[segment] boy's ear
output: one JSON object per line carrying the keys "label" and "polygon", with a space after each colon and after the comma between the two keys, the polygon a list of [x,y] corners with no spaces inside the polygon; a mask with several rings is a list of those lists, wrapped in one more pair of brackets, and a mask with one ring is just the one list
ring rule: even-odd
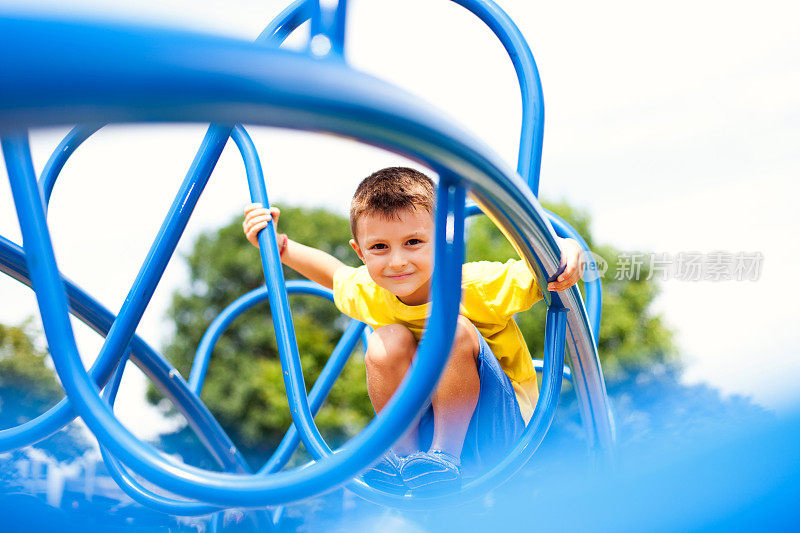
{"label": "boy's ear", "polygon": [[363,263],[365,263],[364,257],[359,245],[358,244],[355,240],[356,239],[352,239],[348,242],[353,249],[359,258],[362,262]]}

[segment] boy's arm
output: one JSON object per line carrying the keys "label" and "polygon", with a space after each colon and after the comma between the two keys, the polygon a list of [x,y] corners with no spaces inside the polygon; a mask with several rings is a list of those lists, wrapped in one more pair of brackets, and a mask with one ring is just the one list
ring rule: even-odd
{"label": "boy's arm", "polygon": [[333,256],[321,250],[287,239],[281,258],[282,263],[295,270],[307,278],[333,290],[333,280],[335,272],[346,265]]}
{"label": "boy's arm", "polygon": [[[291,240],[284,236],[284,240],[278,238],[278,245],[281,250],[281,261],[307,278],[333,290],[333,278],[336,271],[346,265],[328,253]],[[245,210],[245,218],[243,225],[245,235],[250,243],[258,247],[257,235],[259,231],[267,227],[268,222],[274,218],[276,228],[280,213],[279,209],[274,207],[267,210],[259,204],[249,204]]]}

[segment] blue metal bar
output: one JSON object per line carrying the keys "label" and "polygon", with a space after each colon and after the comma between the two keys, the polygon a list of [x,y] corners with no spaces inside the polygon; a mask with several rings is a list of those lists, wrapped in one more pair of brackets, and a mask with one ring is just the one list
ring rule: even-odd
{"label": "blue metal bar", "polygon": [[[132,476],[116,458],[111,455],[105,447],[100,446],[100,452],[110,474],[124,492],[135,501],[150,508],[173,515],[188,516],[204,515],[219,510],[219,507],[161,496],[148,489]],[[113,410],[113,408],[124,370],[125,365],[128,359],[127,351],[123,356],[112,377],[103,390],[102,397]]]}
{"label": "blue metal bar", "polygon": [[49,205],[51,194],[57,178],[66,162],[75,150],[87,139],[102,127],[102,125],[81,125],[72,129],[59,144],[47,162],[43,170],[39,180],[39,185],[42,190],[46,210]]}
{"label": "blue metal bar", "polygon": [[[527,182],[534,194],[538,196],[538,190],[543,138],[544,112],[543,98],[539,74],[527,43],[512,20],[491,0],[454,0],[483,20],[499,38],[509,54],[517,74],[522,94],[522,128],[518,161],[518,172]],[[576,368],[580,367],[580,383],[576,388],[583,421],[588,432],[590,447],[599,446],[607,453],[614,439],[614,430],[603,379],[596,353],[600,319],[601,293],[594,294],[595,288],[587,285],[587,296],[592,295],[591,311],[592,315],[591,326],[585,322],[583,314],[570,315],[570,331],[575,331],[570,350],[571,364]],[[593,328],[590,336],[594,350],[589,350],[583,335],[575,330]],[[577,288],[574,293],[565,297],[573,306],[582,304]],[[470,217],[479,210],[479,206],[469,206]],[[533,107],[533,112],[529,112],[529,102]],[[545,299],[549,304],[549,298],[545,294]]]}
{"label": "blue metal bar", "polygon": [[[260,287],[240,297],[222,311],[207,329],[198,347],[190,375],[189,387],[199,396],[214,346],[222,333],[241,313],[255,305],[267,300],[267,287]],[[371,329],[363,323],[352,320],[317,379],[309,395],[310,409],[315,416],[318,412],[348,360],[359,338],[366,351],[367,341],[366,330]],[[259,470],[258,474],[267,474],[281,470],[288,462],[300,442],[296,428],[293,423],[266,464]],[[308,280],[288,280],[286,284],[288,294],[299,293],[320,296],[333,302],[333,291]],[[282,515],[283,507],[277,507],[273,513],[273,523],[277,526]]]}
{"label": "blue metal bar", "polygon": [[[141,316],[168,261],[195,205],[218,159],[230,133],[230,128],[211,126],[180,190],[139,273],[118,317],[111,329],[95,364],[103,377],[100,381],[105,381],[113,368],[117,354],[121,352],[120,346],[129,341]],[[69,155],[90,135],[100,127],[74,128],[58,147],[56,157],[51,157],[42,175],[42,185],[47,203],[59,172]],[[137,302],[130,313],[126,313],[131,302]],[[115,335],[117,327],[123,331],[119,336]],[[276,21],[279,27],[281,20],[280,16]]]}
{"label": "blue metal bar", "polygon": [[[257,304],[267,300],[267,291],[265,286],[249,292],[237,299],[222,311],[207,329],[198,347],[190,375],[189,388],[199,396],[214,346],[225,329],[242,313]],[[367,326],[360,322],[352,320],[317,379],[308,397],[312,414],[316,415],[345,365],[358,341],[361,340],[366,350],[367,341],[365,333]],[[258,473],[266,473],[278,471],[287,463],[299,442],[298,432],[293,423],[270,459]],[[333,301],[332,291],[308,280],[292,280],[285,282],[288,294],[307,294],[321,296]]]}
{"label": "blue metal bar", "polygon": [[539,182],[542,152],[544,120],[544,106],[541,82],[536,64],[530,49],[522,33],[506,13],[491,0],[452,0],[457,4],[470,11],[485,23],[496,35],[508,53],[516,72],[521,91],[522,111],[520,142],[518,154],[517,172],[525,181],[533,192],[538,197]]}
{"label": "blue metal bar", "polygon": [[[208,449],[216,459],[221,460],[220,465],[235,471],[248,471],[244,459],[218,424],[203,406],[204,413],[198,412],[198,401],[190,401],[188,407],[179,405],[179,410],[184,411],[194,428],[201,436],[201,441],[207,446],[212,445]],[[45,201],[45,209],[59,174],[70,155],[92,134],[98,130],[101,126],[78,126],[71,131],[59,145],[49,160],[39,181]],[[56,408],[18,428],[12,428],[11,432],[4,435],[0,432],[0,442],[8,438],[7,444],[18,444],[21,438],[44,438],[48,433],[58,430],[57,423],[70,420],[66,416],[72,416],[66,408],[63,400]],[[161,380],[166,384],[175,381],[173,376],[178,373],[171,367],[165,376],[169,378]],[[186,395],[181,390],[178,394],[168,394],[174,401],[183,399]],[[92,367],[102,371],[102,361],[99,357]],[[154,358],[151,353],[150,360],[159,359],[160,355]],[[202,435],[209,432],[217,437]],[[106,335],[108,331],[107,327],[101,334]],[[148,346],[145,351],[153,352]],[[190,415],[197,412],[197,418]],[[222,446],[213,446],[218,443]],[[49,416],[57,414],[61,416]]]}
{"label": "blue metal bar", "polygon": [[113,408],[123,375],[125,366],[129,359],[130,355],[130,351],[126,351],[123,355],[110,380],[103,389],[102,394],[103,399]]}
{"label": "blue metal bar", "polygon": [[466,206],[465,213],[465,217],[470,217],[483,214],[479,206],[473,203],[471,203]]}
{"label": "blue metal bar", "polygon": [[[321,55],[343,59],[345,43],[345,28],[347,0],[336,0],[335,6],[331,7],[328,2],[322,2],[318,0],[308,0],[308,7],[310,11],[311,31],[310,43],[313,47],[315,39],[325,39],[330,47],[329,52]],[[312,54],[318,52],[312,49]]]}
{"label": "blue metal bar", "polygon": [[255,40],[256,43],[278,45],[286,40],[292,32],[311,16],[311,6],[309,0],[296,0],[276,16]]}
{"label": "blue metal bar", "polygon": [[256,301],[267,301],[267,292],[266,287],[261,287],[240,297],[222,311],[207,328],[197,348],[188,381],[189,389],[199,396],[204,382],[213,348],[221,335],[227,328],[244,310],[249,309]]}
{"label": "blue metal bar", "polygon": [[[212,128],[205,139],[199,155],[195,160],[176,198],[140,273],[119,314],[107,333],[106,340],[94,365],[97,383],[106,383],[119,357],[132,338],[137,323],[168,260],[167,253],[171,254],[194,206],[202,189],[201,181],[205,184],[214,165],[202,164],[203,155],[215,153],[218,158],[228,134]],[[0,442],[3,446],[10,445],[19,446],[22,439],[34,438],[41,439],[62,427],[74,416],[68,409],[65,403],[60,403],[56,408],[22,426],[0,432]],[[200,417],[199,423],[205,426],[209,423],[208,417]],[[240,457],[237,462],[240,468],[246,464]],[[226,453],[225,464],[231,464]],[[134,311],[127,311],[133,305],[137,306]],[[224,133],[221,144],[218,139]],[[154,268],[161,272],[152,272]]]}
{"label": "blue metal bar", "polygon": [[[186,501],[180,502],[176,500],[157,495],[142,485],[124,469],[121,463],[109,453],[104,447],[100,446],[101,454],[110,474],[124,492],[134,500],[141,504],[166,513],[180,515],[199,515],[208,514],[218,509],[212,506],[204,505]],[[113,410],[113,408],[129,353],[126,351],[110,380],[103,389],[102,396]],[[175,504],[189,504],[184,507]],[[192,510],[200,511],[195,514]]]}
{"label": "blue metal bar", "polygon": [[[56,151],[50,159],[43,172],[40,184],[44,192],[45,203],[49,203],[49,199],[57,177],[65,162],[78,146],[100,127],[75,127],[60,144]],[[234,452],[240,460],[236,466],[240,468],[246,465],[241,457],[230,442],[228,440],[229,447],[224,450]],[[199,508],[190,503],[189,512],[196,513]],[[202,421],[204,417],[193,417],[188,415],[189,420],[195,422],[198,420]],[[160,503],[164,501],[159,499],[155,494],[153,503]],[[121,471],[120,475],[133,479]],[[57,421],[57,417],[50,418],[51,422]],[[173,376],[174,369],[171,369],[169,376]],[[173,508],[173,511],[180,512],[179,508]],[[208,440],[203,438],[202,432],[197,432],[201,434],[201,440]],[[60,406],[64,408],[64,402],[62,401]],[[61,413],[65,413],[66,409],[61,409]],[[45,428],[44,423],[38,427]],[[201,508],[206,509],[208,505]],[[280,21],[281,17],[275,20]],[[29,428],[19,428],[24,430]],[[217,426],[218,430],[222,429]],[[173,395],[173,399],[177,398]],[[50,428],[54,430],[58,428]]]}
{"label": "blue metal bar", "polygon": [[[245,311],[258,304],[268,300],[268,289],[264,286],[253,290],[238,298],[224,309],[208,327],[197,348],[188,383],[189,388],[196,394],[200,394],[213,349],[221,335],[233,321]],[[287,280],[286,285],[287,294],[304,294],[318,296],[325,298],[332,302],[333,298],[332,291],[308,280]],[[366,331],[368,327],[364,325],[361,339],[365,347],[367,340]]]}
{"label": "blue metal bar", "polygon": [[[602,283],[598,275],[592,279],[585,282],[586,302],[593,340],[596,349],[597,348],[600,328],[602,307]],[[558,215],[546,209],[543,209],[548,216],[557,234],[562,237],[575,239],[581,246],[584,251],[583,257],[586,262],[585,271],[597,272],[597,266],[588,244],[576,230]]]}
{"label": "blue metal bar", "polygon": [[[270,219],[266,228],[258,233],[259,250],[269,297],[269,302],[283,374],[292,419],[299,430],[304,443],[311,453],[321,458],[331,452],[314,423],[309,406],[289,303],[275,231],[274,220]],[[241,152],[246,155],[247,177],[252,202],[266,206],[270,205],[257,152],[248,133],[238,124],[234,129],[233,137]]]}

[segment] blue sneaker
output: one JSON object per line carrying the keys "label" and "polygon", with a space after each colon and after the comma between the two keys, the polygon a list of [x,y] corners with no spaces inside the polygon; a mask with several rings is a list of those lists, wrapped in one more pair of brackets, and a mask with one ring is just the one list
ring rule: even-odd
{"label": "blue sneaker", "polygon": [[421,494],[435,494],[460,489],[462,481],[462,474],[459,458],[440,450],[431,450],[429,453],[417,452],[407,457],[402,464],[400,472],[406,486],[416,493]]}
{"label": "blue sneaker", "polygon": [[386,453],[368,470],[361,475],[362,479],[370,486],[377,489],[396,494],[404,494],[408,489],[400,473],[403,461],[391,450]]}

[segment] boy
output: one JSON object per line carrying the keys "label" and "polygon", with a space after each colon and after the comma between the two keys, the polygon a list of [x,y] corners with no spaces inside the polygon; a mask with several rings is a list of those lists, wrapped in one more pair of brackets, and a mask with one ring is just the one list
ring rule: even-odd
{"label": "boy", "polygon": [[[463,268],[462,301],[451,354],[424,415],[363,478],[371,484],[396,491],[432,492],[461,485],[461,465],[480,468],[493,464],[516,440],[531,417],[538,393],[535,373],[529,352],[512,315],[527,309],[542,297],[535,279],[522,260],[503,263],[489,262],[466,263]],[[315,282],[334,290],[335,305],[345,314],[368,324],[373,328],[365,355],[368,393],[376,413],[381,411],[400,384],[411,363],[424,328],[433,266],[433,215],[435,196],[434,184],[427,176],[411,168],[391,167],[373,173],[359,184],[351,204],[350,222],[353,238],[349,243],[365,266],[353,269],[326,253],[290,240],[284,235],[277,237],[282,262]],[[559,239],[565,269],[556,282],[549,283],[548,290],[564,290],[575,284],[580,276],[580,246],[572,239]],[[248,205],[243,226],[247,239],[257,247],[257,234],[273,217],[277,226],[279,209]]]}

